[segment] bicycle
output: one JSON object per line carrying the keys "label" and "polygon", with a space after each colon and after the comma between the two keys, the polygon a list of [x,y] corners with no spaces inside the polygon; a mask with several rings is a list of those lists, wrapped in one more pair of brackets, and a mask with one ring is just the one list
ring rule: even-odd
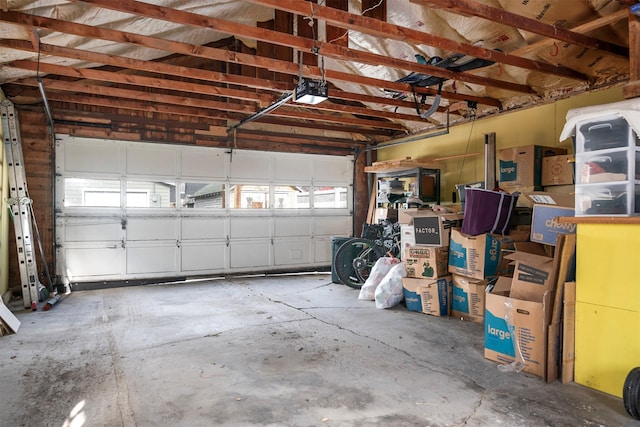
{"label": "bicycle", "polygon": [[391,222],[384,219],[380,224],[364,224],[361,236],[347,240],[337,250],[333,261],[336,274],[342,283],[355,289],[360,289],[365,282],[377,260],[386,255],[401,259],[400,224]]}

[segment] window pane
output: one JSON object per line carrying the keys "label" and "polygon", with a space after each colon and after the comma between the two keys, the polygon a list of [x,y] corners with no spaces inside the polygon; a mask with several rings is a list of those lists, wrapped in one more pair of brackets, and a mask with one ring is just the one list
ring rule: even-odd
{"label": "window pane", "polygon": [[275,186],[275,203],[274,205],[275,209],[302,209],[310,207],[310,192],[309,194],[310,187],[298,186],[292,185],[290,186]]}
{"label": "window pane", "polygon": [[231,185],[230,192],[230,198],[229,202],[230,208],[255,209],[269,209],[269,185],[263,185],[241,184]]}
{"label": "window pane", "polygon": [[155,181],[127,181],[127,186],[126,203],[127,207],[142,208],[167,208],[176,206],[176,200],[175,183],[171,182]]}
{"label": "window pane", "polygon": [[346,187],[337,187],[323,186],[321,187],[314,187],[313,199],[315,208],[336,208],[344,209],[348,207],[347,198],[348,193]]}
{"label": "window pane", "polygon": [[64,207],[120,207],[120,180],[106,180],[78,178],[65,178],[64,185]]}
{"label": "window pane", "polygon": [[226,208],[225,197],[225,185],[222,183],[182,183],[180,193],[181,206],[184,208]]}

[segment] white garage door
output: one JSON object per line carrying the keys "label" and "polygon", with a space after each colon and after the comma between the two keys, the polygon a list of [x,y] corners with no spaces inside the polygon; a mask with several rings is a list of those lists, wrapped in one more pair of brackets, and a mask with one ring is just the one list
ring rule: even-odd
{"label": "white garage door", "polygon": [[352,185],[353,157],[343,157],[249,151],[90,139],[58,135],[56,149],[56,212],[57,274],[68,283],[199,276],[221,274],[278,271],[330,266],[331,261],[331,236],[349,236],[352,222]]}

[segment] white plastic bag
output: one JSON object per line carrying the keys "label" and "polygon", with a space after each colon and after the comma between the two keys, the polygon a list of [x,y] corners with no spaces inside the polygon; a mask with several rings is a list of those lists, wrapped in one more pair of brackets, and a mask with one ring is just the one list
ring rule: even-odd
{"label": "white plastic bag", "polygon": [[390,308],[396,305],[402,301],[404,297],[402,278],[406,277],[406,269],[404,263],[400,263],[393,266],[377,287],[375,293],[376,308],[381,309]]}
{"label": "white plastic bag", "polygon": [[369,276],[361,288],[358,299],[363,300],[368,300],[373,301],[375,298],[375,292],[377,287],[392,267],[400,261],[396,258],[386,257],[381,257],[376,262],[371,270]]}

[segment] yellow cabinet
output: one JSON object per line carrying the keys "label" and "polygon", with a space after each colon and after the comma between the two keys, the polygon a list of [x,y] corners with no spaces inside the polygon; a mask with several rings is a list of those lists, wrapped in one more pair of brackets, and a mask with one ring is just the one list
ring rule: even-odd
{"label": "yellow cabinet", "polygon": [[587,224],[579,223],[577,229],[576,320],[575,379],[577,383],[620,397],[626,376],[631,369],[640,365],[640,224]]}

